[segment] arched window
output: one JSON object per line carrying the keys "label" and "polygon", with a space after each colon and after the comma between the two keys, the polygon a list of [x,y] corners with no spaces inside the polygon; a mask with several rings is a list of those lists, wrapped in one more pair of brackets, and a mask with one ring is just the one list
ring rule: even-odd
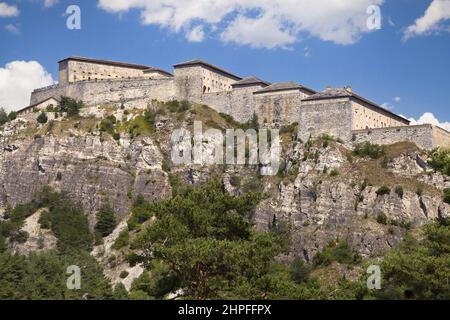
{"label": "arched window", "polygon": [[205,93],[207,89],[206,86],[203,86],[203,93]]}

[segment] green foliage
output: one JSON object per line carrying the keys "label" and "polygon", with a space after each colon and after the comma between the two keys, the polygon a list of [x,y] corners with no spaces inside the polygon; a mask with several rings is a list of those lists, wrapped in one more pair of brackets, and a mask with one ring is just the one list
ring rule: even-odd
{"label": "green foliage", "polygon": [[259,195],[251,193],[238,197],[234,197],[223,191],[221,180],[211,180],[201,187],[190,187],[174,198],[154,205],[153,212],[157,218],[136,240],[133,246],[141,250],[140,258],[147,268],[151,268],[153,262],[161,263],[170,269],[170,275],[176,279],[179,287],[185,288],[185,296],[198,299],[216,298],[239,295],[236,291],[239,286],[250,286],[256,290],[264,290],[259,282],[261,277],[269,273],[275,257],[285,249],[286,241],[284,237],[287,228],[281,227],[275,232],[254,233],[250,219],[252,210],[260,199]]}
{"label": "green foliage", "polygon": [[128,293],[125,287],[122,283],[118,283],[115,287],[114,289],[113,296],[112,300],[129,300]]}
{"label": "green foliage", "polygon": [[45,112],[41,112],[39,116],[37,118],[37,122],[41,124],[43,124],[47,123],[48,119],[48,118]]}
{"label": "green foliage", "polygon": [[119,235],[114,244],[114,248],[115,250],[119,250],[129,244],[129,234],[128,230],[123,230]]}
{"label": "green foliage", "polygon": [[376,219],[379,224],[381,224],[386,225],[388,221],[387,216],[382,212],[381,212],[377,215],[377,219]]}
{"label": "green foliage", "polygon": [[109,134],[113,135],[115,131],[114,127],[117,122],[115,116],[111,115],[101,121],[99,127],[100,131],[109,133]]}
{"label": "green foliage", "polygon": [[381,299],[418,299],[422,300],[437,299],[447,300],[450,299],[450,288],[448,284],[448,280],[450,272],[450,220],[446,219],[441,219],[429,225],[425,226],[423,232],[425,236],[418,240],[409,236],[403,241],[401,245],[388,253],[384,258],[381,266],[383,279],[382,280],[382,290],[375,292],[375,297]]}
{"label": "green foliage", "polygon": [[310,276],[311,268],[301,259],[297,257],[296,257],[291,264],[291,272],[293,281],[299,284],[308,282],[310,280]]}
{"label": "green foliage", "polygon": [[450,188],[446,188],[445,190],[444,188],[444,194],[443,201],[448,204],[450,204]]}
{"label": "green foliage", "polygon": [[404,190],[402,186],[397,186],[395,189],[395,193],[401,198],[403,198],[404,194]]}
{"label": "green foliage", "polygon": [[440,172],[446,175],[450,176],[450,149],[439,149],[432,151],[430,155],[431,159],[427,162],[435,171],[436,172]]}
{"label": "green foliage", "polygon": [[109,202],[105,202],[100,208],[97,214],[97,222],[95,228],[95,230],[100,233],[102,237],[105,237],[109,235],[115,228],[117,224],[115,216],[115,213]]}
{"label": "green foliage", "polygon": [[367,156],[373,159],[377,159],[381,158],[384,154],[383,148],[379,145],[375,144],[371,144],[370,142],[365,142],[356,145],[353,151],[353,155],[360,157],[365,157]]}
{"label": "green foliage", "polygon": [[389,195],[391,191],[391,189],[390,188],[386,186],[383,186],[379,188],[376,192],[376,193],[378,196]]}
{"label": "green foliage", "polygon": [[4,109],[2,108],[0,108],[0,126],[1,126],[8,122],[9,121],[8,116]]}
{"label": "green foliage", "polygon": [[330,176],[335,177],[339,175],[339,171],[337,169],[333,169],[330,173]]}
{"label": "green foliage", "polygon": [[62,112],[67,113],[67,117],[72,117],[78,115],[80,110],[80,109],[84,107],[84,105],[82,101],[77,101],[71,98],[67,97],[61,97],[61,98],[59,106],[59,111]]}
{"label": "green foliage", "polygon": [[327,266],[331,264],[331,263],[335,261],[343,264],[352,265],[359,261],[359,257],[357,254],[353,254],[351,250],[346,241],[332,241],[320,252],[315,255],[313,259],[313,263],[316,267],[319,266]]}
{"label": "green foliage", "polygon": [[[100,267],[95,260],[88,252],[79,252],[76,254],[60,254],[54,251],[36,254],[32,254],[28,256],[12,255],[8,253],[0,253],[0,299],[16,300],[79,299],[110,299],[112,295],[109,281],[104,276]],[[82,282],[81,290],[69,290],[66,285],[67,277],[66,271],[69,265],[82,266],[81,270]]]}
{"label": "green foliage", "polygon": [[128,277],[129,273],[128,271],[122,271],[119,276],[120,276],[121,279],[124,279]]}
{"label": "green foliage", "polygon": [[12,111],[8,114],[8,120],[11,121],[15,120],[16,119],[18,114],[16,113],[18,112]]}

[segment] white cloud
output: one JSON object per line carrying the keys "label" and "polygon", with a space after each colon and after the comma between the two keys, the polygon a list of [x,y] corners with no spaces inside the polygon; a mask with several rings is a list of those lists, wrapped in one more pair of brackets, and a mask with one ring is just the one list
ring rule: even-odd
{"label": "white cloud", "polygon": [[448,131],[450,131],[450,122],[441,122],[435,117],[433,113],[429,112],[425,112],[417,121],[413,117],[407,120],[411,121],[411,125],[424,124],[432,124],[440,127],[447,130]]}
{"label": "white cloud", "polygon": [[401,97],[397,96],[396,97],[395,96],[393,100],[398,103],[399,102],[401,101]]}
{"label": "white cloud", "polygon": [[34,89],[50,85],[54,83],[52,76],[36,61],[14,61],[7,64],[4,68],[0,68],[0,107],[4,107],[7,111],[17,110],[26,106],[29,105],[30,95]]}
{"label": "white cloud", "polygon": [[382,104],[381,103],[381,107],[385,109],[389,110],[393,109],[393,107],[390,103],[386,102]]}
{"label": "white cloud", "polygon": [[8,4],[4,2],[0,2],[0,17],[15,17],[19,15],[20,13],[19,9],[16,6],[12,5],[8,5]]}
{"label": "white cloud", "polygon": [[189,31],[186,35],[187,40],[191,42],[199,42],[203,41],[205,35],[204,33],[203,26],[199,25],[200,26],[196,26]]}
{"label": "white cloud", "polygon": [[[425,35],[440,29],[441,23],[446,20],[450,19],[450,0],[433,0],[423,16],[415,21],[415,23],[407,28],[402,39],[406,40],[412,37],[416,36]],[[446,30],[449,31],[448,27]]]}
{"label": "white cloud", "polygon": [[[270,48],[281,47],[288,47],[305,35],[309,35],[344,45],[355,43],[365,33],[370,31],[367,27],[367,21],[369,17],[366,11],[370,5],[382,5],[385,0],[318,0],[314,1],[306,0],[159,0],[99,0],[98,5],[102,9],[112,13],[120,13],[135,9],[140,11],[142,23],[158,25],[174,32],[184,31],[188,40],[192,35],[192,25],[207,27],[213,34],[218,35],[221,40],[249,46]],[[205,36],[203,27],[201,39]]]}
{"label": "white cloud", "polygon": [[44,6],[47,8],[51,7],[58,3],[60,1],[58,0],[44,0]]}
{"label": "white cloud", "polygon": [[17,35],[21,34],[20,33],[19,27],[13,24],[9,24],[5,26],[5,29],[11,33]]}

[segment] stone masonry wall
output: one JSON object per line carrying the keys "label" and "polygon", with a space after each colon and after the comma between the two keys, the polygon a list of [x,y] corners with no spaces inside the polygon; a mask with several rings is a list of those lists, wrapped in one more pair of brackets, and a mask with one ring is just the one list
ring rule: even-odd
{"label": "stone masonry wall", "polygon": [[433,126],[433,143],[435,147],[437,147],[450,148],[450,132],[447,131],[439,127]]}
{"label": "stone masonry wall", "polygon": [[298,121],[298,116],[302,102],[301,100],[306,97],[301,91],[286,91],[284,92],[275,92],[260,94],[255,94],[255,111],[261,123],[274,124],[280,126],[287,124],[293,123]]}
{"label": "stone masonry wall", "polygon": [[353,144],[369,141],[369,142],[383,145],[387,144],[391,144],[403,141],[409,141],[414,143],[421,148],[428,150],[432,150],[435,146],[433,140],[433,125],[417,125],[415,126],[406,126],[386,128],[380,128],[364,130],[356,130],[352,131],[352,140]]}
{"label": "stone masonry wall", "polygon": [[345,142],[350,142],[351,138],[352,120],[352,107],[349,99],[335,99],[333,100],[311,101],[303,101],[300,109],[299,124],[299,136],[302,141],[306,141],[311,137],[318,137],[323,134],[328,134],[341,139]]}
{"label": "stone masonry wall", "polygon": [[87,105],[93,105],[106,103],[123,102],[139,99],[146,99],[150,100],[155,99],[162,101],[166,101],[175,98],[174,82],[172,78],[155,80],[154,79],[142,79],[119,80],[86,81],[62,85],[57,85],[36,90],[32,93],[30,104],[34,104],[51,97],[58,98],[62,96],[68,96],[78,100],[82,100]]}

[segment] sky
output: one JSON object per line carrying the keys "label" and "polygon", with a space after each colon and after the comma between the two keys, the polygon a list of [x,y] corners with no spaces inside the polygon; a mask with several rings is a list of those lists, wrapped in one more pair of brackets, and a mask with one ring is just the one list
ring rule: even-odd
{"label": "sky", "polygon": [[[318,91],[324,90],[328,86],[337,87],[352,86],[353,91],[417,123],[434,123],[450,130],[450,0],[82,0],[0,0],[0,106],[10,111],[27,106],[32,89],[49,85],[58,81],[58,61],[69,56],[80,56],[144,64],[172,71],[173,64],[193,59],[202,59],[242,76],[255,76],[271,82],[294,81]],[[73,4],[79,8],[79,16],[73,9]]]}

